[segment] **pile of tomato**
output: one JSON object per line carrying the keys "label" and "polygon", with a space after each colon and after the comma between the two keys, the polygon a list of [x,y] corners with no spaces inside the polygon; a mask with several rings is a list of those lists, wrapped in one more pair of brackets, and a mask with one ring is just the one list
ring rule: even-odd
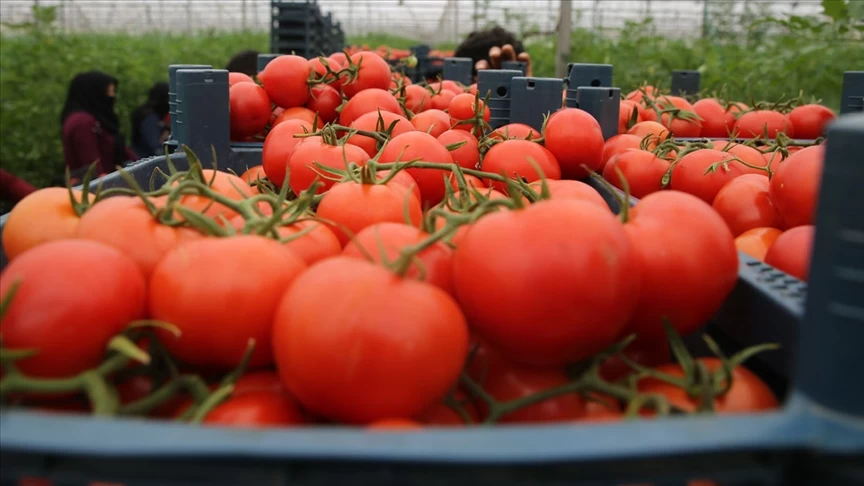
{"label": "pile of tomato", "polygon": [[[566,107],[552,114],[540,130],[516,123],[492,130],[482,93],[451,81],[414,85],[374,52],[362,51],[309,60],[289,55],[274,58],[256,80],[232,72],[230,92],[232,139],[264,139],[261,165],[240,174],[214,170],[187,149],[188,170],[154,174],[152,187],[102,190],[42,189],[16,205],[3,228],[3,249],[10,261],[0,279],[3,372],[0,391],[4,403],[48,411],[172,419],[215,426],[264,427],[340,424],[389,429],[505,423],[579,422],[674,414],[754,412],[778,408],[778,396],[742,363],[748,356],[775,348],[769,343],[728,356],[707,336],[714,357],[692,357],[681,337],[698,332],[729,295],[738,280],[738,249],[764,258],[792,274],[805,278],[823,150],[819,145],[803,148],[781,134],[749,143],[676,140],[694,134],[678,127],[717,121],[695,105],[664,112],[677,98],[642,88],[621,103],[634,109],[617,136],[605,142],[598,121],[582,110]],[[594,177],[607,198],[622,197],[620,215],[586,179]],[[632,208],[624,198],[628,193],[640,198]]]}

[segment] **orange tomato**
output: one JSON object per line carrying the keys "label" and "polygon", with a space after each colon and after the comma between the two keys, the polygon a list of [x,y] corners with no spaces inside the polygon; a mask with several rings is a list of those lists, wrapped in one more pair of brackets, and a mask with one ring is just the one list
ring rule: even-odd
{"label": "orange tomato", "polygon": [[[2,232],[2,243],[4,252],[10,261],[29,249],[47,242],[74,237],[79,223],[79,217],[72,206],[68,189],[52,187],[35,191],[24,198],[15,205],[9,214]],[[80,193],[75,191],[76,198],[80,198]]]}
{"label": "orange tomato", "polygon": [[737,250],[750,256],[760,261],[764,261],[767,253],[775,241],[783,232],[780,229],[763,227],[761,228],[754,228],[744,232],[735,238],[735,245]]}

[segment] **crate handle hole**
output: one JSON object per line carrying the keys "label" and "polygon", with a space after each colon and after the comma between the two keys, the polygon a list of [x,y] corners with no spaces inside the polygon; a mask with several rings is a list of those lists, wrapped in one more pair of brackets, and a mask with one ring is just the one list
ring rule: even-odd
{"label": "crate handle hole", "polygon": [[609,92],[609,97],[610,99],[614,98],[614,94],[615,94],[614,90],[610,89]]}
{"label": "crate handle hole", "polygon": [[499,97],[503,98],[507,96],[508,92],[508,90],[506,86],[499,86],[496,91],[496,93]]}
{"label": "crate handle hole", "polygon": [[590,85],[593,87],[598,87],[601,85],[601,81],[599,79],[595,79],[591,81]]}
{"label": "crate handle hole", "polygon": [[527,88],[530,89],[534,89],[535,87],[535,82],[533,79],[529,79],[527,82]]}

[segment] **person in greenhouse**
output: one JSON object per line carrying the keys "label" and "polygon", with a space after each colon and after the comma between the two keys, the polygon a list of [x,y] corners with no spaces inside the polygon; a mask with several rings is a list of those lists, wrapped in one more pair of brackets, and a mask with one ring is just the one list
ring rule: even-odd
{"label": "person in greenhouse", "polygon": [[474,76],[479,70],[488,69],[499,69],[503,61],[521,61],[527,63],[527,75],[532,76],[530,55],[525,51],[522,42],[512,33],[498,26],[489,29],[473,32],[455,49],[454,57],[466,57],[474,60]]}
{"label": "person in greenhouse", "polygon": [[133,112],[131,116],[131,148],[139,157],[150,157],[163,154],[163,144],[171,130],[165,122],[169,111],[168,93],[169,89],[168,83],[162,82],[157,82],[150,89],[147,101]]}
{"label": "person in greenhouse", "polygon": [[258,51],[254,50],[244,50],[235,54],[229,61],[225,69],[231,72],[237,72],[246,74],[251,77],[257,76],[257,61]]}

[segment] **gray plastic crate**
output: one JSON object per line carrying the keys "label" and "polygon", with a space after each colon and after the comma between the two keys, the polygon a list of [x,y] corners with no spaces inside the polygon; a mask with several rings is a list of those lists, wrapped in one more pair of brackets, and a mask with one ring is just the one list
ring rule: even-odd
{"label": "gray plastic crate", "polygon": [[575,107],[583,110],[589,113],[599,122],[605,139],[608,139],[618,134],[619,122],[620,100],[620,89],[611,87],[581,87],[576,90],[576,98]]}
{"label": "gray plastic crate", "polygon": [[448,57],[444,59],[442,71],[442,76],[444,80],[450,80],[459,82],[466,86],[473,84],[473,60],[470,58]]}
{"label": "gray plastic crate", "polygon": [[676,70],[672,72],[671,89],[671,94],[678,96],[694,96],[698,94],[700,90],[701,74],[698,70]]}
{"label": "gray plastic crate", "polygon": [[558,110],[562,107],[562,101],[563,83],[561,79],[555,78],[545,78],[517,77],[511,79],[510,123],[522,123],[541,131],[545,117]]}
{"label": "gray plastic crate", "polygon": [[864,111],[864,71],[848,71],[844,73],[840,114],[856,113]]}
{"label": "gray plastic crate", "polygon": [[179,132],[179,128],[177,122],[177,81],[176,72],[181,69],[212,69],[211,65],[189,64],[175,64],[169,66],[169,111],[171,122],[171,134],[168,141],[176,141],[178,136],[183,137]]}
{"label": "gray plastic crate", "polygon": [[513,70],[482,70],[478,72],[478,94],[481,99],[486,99],[488,95],[487,105],[490,109],[491,118],[489,123],[492,128],[496,128],[510,123],[511,99],[511,86],[513,78],[521,76],[521,72]]}
{"label": "gray plastic crate", "polygon": [[501,70],[517,70],[521,72],[523,77],[527,75],[527,63],[523,61],[503,61],[501,64]]}

